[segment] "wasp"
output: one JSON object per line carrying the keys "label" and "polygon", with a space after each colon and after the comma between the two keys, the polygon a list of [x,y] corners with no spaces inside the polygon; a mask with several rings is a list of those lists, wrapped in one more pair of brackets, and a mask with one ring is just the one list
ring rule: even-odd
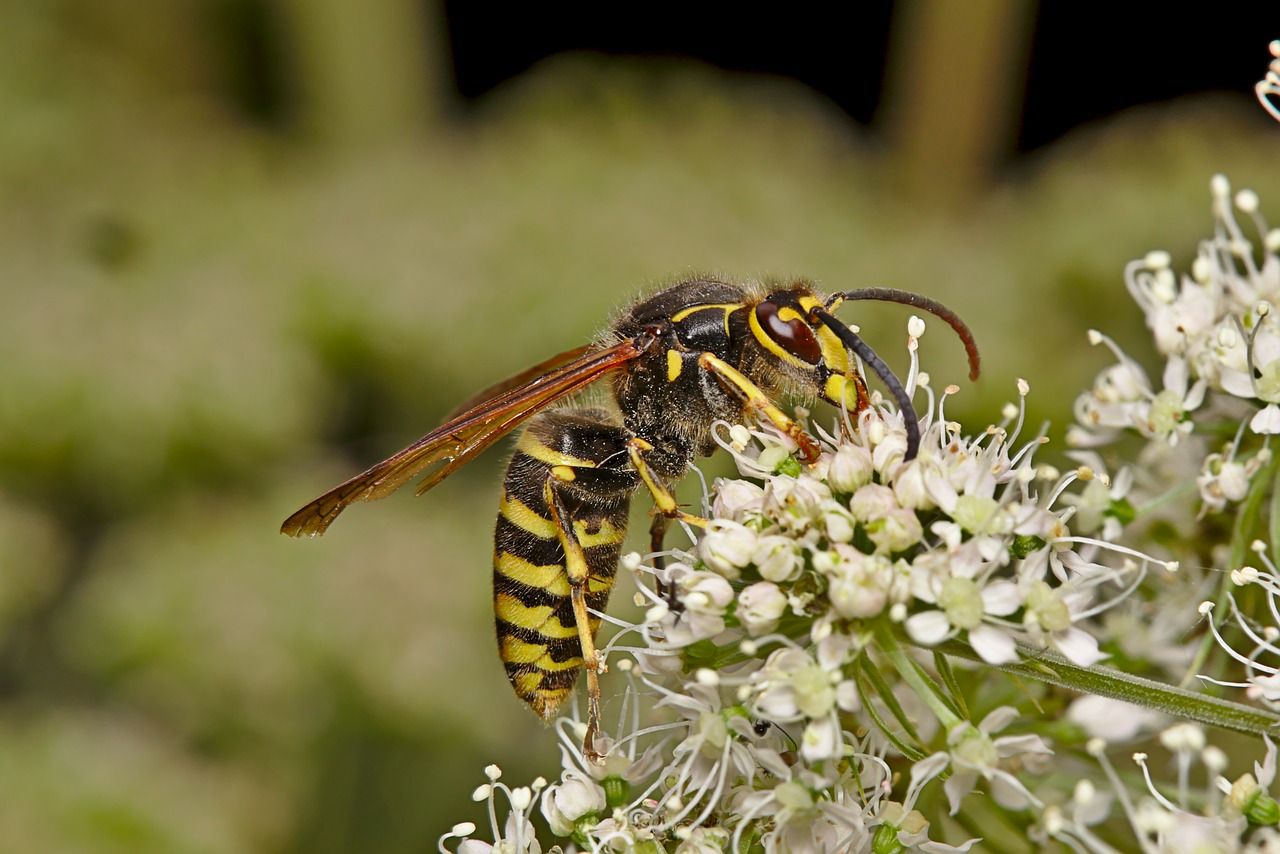
{"label": "wasp", "polygon": [[[821,452],[818,443],[775,402],[785,393],[821,398],[857,417],[872,404],[857,358],[879,375],[898,402],[908,435],[907,461],[915,456],[919,445],[918,419],[901,383],[858,335],[832,315],[842,302],[871,299],[903,303],[940,316],[956,330],[965,345],[972,379],[978,375],[978,353],[972,334],[955,314],[934,300],[894,289],[872,288],[822,295],[804,280],[774,287],[693,277],[641,299],[620,314],[599,341],[560,354],[480,393],[420,440],[308,503],[282,523],[284,535],[321,535],[349,504],[383,498],[425,472],[417,491],[423,494],[527,420],[508,466],[494,534],[493,593],[498,649],[514,692],[544,720],[552,720],[585,669],[589,710],[583,752],[591,761],[604,761],[596,748],[600,713],[599,675],[606,667],[594,642],[615,578],[633,495],[643,487],[655,503],[652,543],[660,551],[664,528],[672,519],[703,527],[707,521],[682,510],[671,491],[696,459],[714,451],[713,424],[766,421],[794,441],[800,461],[813,464]],[[566,399],[606,378],[604,407],[574,407]]]}

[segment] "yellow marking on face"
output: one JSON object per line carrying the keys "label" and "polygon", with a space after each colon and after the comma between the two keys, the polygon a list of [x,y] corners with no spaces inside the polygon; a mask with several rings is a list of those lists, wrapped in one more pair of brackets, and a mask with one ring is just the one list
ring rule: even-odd
{"label": "yellow marking on face", "polygon": [[827,379],[823,393],[825,398],[836,406],[840,406],[842,402],[849,412],[856,412],[858,403],[856,385],[848,383],[844,375],[840,374],[833,374]]}
{"label": "yellow marking on face", "polygon": [[550,466],[557,466],[562,465],[574,467],[592,468],[596,465],[594,461],[577,458],[549,447],[538,441],[531,432],[527,431],[521,436],[516,449]]}
{"label": "yellow marking on face", "polygon": [[[829,368],[840,373],[848,373],[848,354],[844,344],[827,325],[812,327],[819,341],[822,354],[822,362]],[[824,307],[822,302],[814,296],[807,295],[799,297],[798,302],[805,314],[802,319],[807,323],[807,315],[812,309]],[[825,307],[829,312],[835,310],[842,300]],[[780,312],[780,316],[785,316]]]}
{"label": "yellow marking on face", "polygon": [[679,352],[670,348],[667,352],[667,376],[668,382],[675,382],[679,376],[683,365],[683,361]]}
{"label": "yellow marking on face", "polygon": [[[568,597],[572,592],[563,567],[557,564],[544,566],[535,565],[524,559],[505,551],[498,554],[494,567],[504,576],[527,586],[542,589],[551,595]],[[517,624],[528,627],[538,627],[538,623],[529,622],[527,618]]]}
{"label": "yellow marking on face", "polygon": [[542,517],[526,505],[508,493],[503,495],[500,504],[500,514],[518,528],[540,539],[553,539],[556,535],[555,523],[550,519]]}
{"label": "yellow marking on face", "polygon": [[824,325],[815,330],[820,346],[822,354],[822,361],[830,370],[845,374],[849,371],[848,352],[844,344],[828,326]]}

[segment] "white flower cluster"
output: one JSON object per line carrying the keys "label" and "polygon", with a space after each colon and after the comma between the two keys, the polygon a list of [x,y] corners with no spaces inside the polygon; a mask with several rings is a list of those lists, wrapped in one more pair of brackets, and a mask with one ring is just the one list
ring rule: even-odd
{"label": "white flower cluster", "polygon": [[1280,39],[1270,42],[1269,48],[1273,58],[1263,80],[1259,81],[1255,87],[1255,92],[1260,103],[1274,119],[1280,122]]}
{"label": "white flower cluster", "polygon": [[[1280,476],[1268,439],[1280,426],[1280,234],[1261,220],[1256,196],[1213,178],[1215,232],[1181,281],[1163,252],[1130,264],[1125,276],[1166,362],[1160,387],[1110,339],[1093,332],[1118,358],[1076,402],[1075,469],[1065,472],[1032,462],[1043,436],[1019,441],[1027,384],[996,425],[970,436],[944,416],[950,386],[936,401],[915,354],[923,323],[911,318],[907,391],[930,399],[916,457],[908,461],[902,415],[877,399],[858,422],[816,431],[823,452],[811,467],[797,463],[790,440],[767,428],[717,424],[715,440],[733,456],[743,479],[718,481],[702,512],[711,519],[688,550],[623,558],[648,609],[640,625],[624,625],[602,651],[627,678],[626,692],[606,705],[616,722],[603,767],[586,762],[578,749],[585,726],[567,719],[560,723],[564,769],[559,782],[509,790],[492,780],[476,794],[489,800],[491,844],[470,838],[475,828],[461,825],[441,840],[441,852],[541,854],[529,822],[538,808],[563,850],[661,852],[958,852],[979,844],[962,832],[986,821],[945,823],[981,791],[987,812],[1034,844],[1113,854],[1116,823],[1128,821],[1136,850],[1150,853],[1220,851],[1260,854],[1280,850],[1280,806],[1266,791],[1275,778],[1275,750],[1233,782],[1222,776],[1229,762],[1195,721],[1265,735],[1280,729],[1280,715],[1175,687],[1189,671],[1280,712],[1280,572],[1267,545],[1253,544],[1261,569],[1214,572],[1212,564],[1240,560],[1255,529],[1280,530],[1280,512],[1266,512],[1266,492]],[[1159,548],[1191,557],[1186,572],[1122,541],[1194,485],[1206,511],[1238,509],[1233,524],[1168,525]],[[1157,748],[1169,752],[1174,779],[1155,782],[1145,752],[1133,754],[1146,784],[1116,773],[1106,747],[1143,738],[1160,729]],[[1138,463],[1109,478],[1098,450],[1131,430],[1147,440]],[[1090,694],[1070,702],[1049,690],[1034,694],[1024,680],[1040,679]],[[1054,755],[1049,738],[1065,731],[1087,748]],[[1252,217],[1259,245],[1247,241],[1236,212]],[[503,794],[511,814],[500,824],[493,801]],[[1104,648],[1130,669],[1103,669]],[[1024,679],[1013,692],[1001,669]]]}
{"label": "white flower cluster", "polygon": [[[914,805],[936,782],[954,814],[966,796],[980,788],[1014,811],[1044,807],[1020,777],[1044,768],[1050,745],[1036,734],[995,735],[1020,717],[1013,708],[984,706],[972,720],[958,696],[920,666],[920,650],[946,644],[969,650],[976,660],[997,665],[1019,662],[1019,648],[1054,649],[1079,667],[1103,659],[1089,621],[1128,595],[1153,565],[1174,568],[1090,535],[1116,525],[1124,488],[1085,466],[1063,475],[1031,460],[1043,437],[1017,444],[1024,407],[1009,405],[1003,421],[972,437],[944,417],[948,388],[923,426],[918,456],[904,462],[907,441],[900,415],[886,406],[864,413],[856,430],[818,431],[824,451],[812,467],[800,466],[787,439],[769,430],[719,424],[716,440],[733,455],[745,479],[719,481],[707,509],[712,520],[691,550],[623,560],[636,573],[650,607],[642,624],[623,629],[605,648],[630,681],[620,725],[603,768],[583,762],[576,747],[580,732],[566,725],[563,778],[542,793],[542,810],[554,833],[588,850],[703,851],[965,851],[975,840],[956,846],[929,840],[930,824]],[[674,719],[665,724],[641,720],[641,697]],[[912,372],[928,396],[927,375]]]}
{"label": "white flower cluster", "polygon": [[[1246,189],[1232,195],[1228,180],[1219,174],[1211,180],[1215,235],[1202,243],[1189,273],[1180,277],[1172,270],[1170,254],[1157,250],[1127,266],[1124,279],[1132,296],[1143,311],[1160,355],[1165,359],[1161,386],[1157,389],[1141,366],[1105,335],[1091,331],[1091,343],[1108,345],[1118,362],[1100,373],[1091,390],[1078,397],[1075,408],[1078,423],[1068,435],[1068,442],[1078,447],[1097,447],[1114,441],[1126,430],[1134,430],[1152,442],[1176,445],[1189,439],[1195,443],[1185,452],[1198,463],[1197,483],[1205,510],[1218,510],[1244,497],[1252,475],[1270,459],[1269,449],[1248,440],[1249,435],[1268,436],[1280,432],[1280,278],[1280,229],[1270,229],[1260,213],[1258,195]],[[1192,437],[1197,427],[1225,422],[1243,424],[1212,453]],[[1249,240],[1236,217],[1237,211],[1252,219],[1258,246]]]}
{"label": "white flower cluster", "polygon": [[[728,626],[751,638],[767,637],[799,622],[830,670],[839,670],[865,649],[864,621],[882,618],[901,625],[912,641],[929,647],[959,637],[991,665],[1017,660],[1016,641],[1052,645],[1077,664],[1090,665],[1101,659],[1095,640],[1076,623],[1097,610],[1099,589],[1135,567],[1116,570],[1094,562],[1104,542],[1071,537],[1067,522],[1085,502],[1064,500],[1064,490],[1075,482],[1108,482],[1085,467],[1061,477],[1055,469],[1034,467],[1031,456],[1040,438],[1016,449],[1006,421],[975,438],[962,436],[940,413],[924,430],[918,457],[904,464],[905,434],[895,416],[870,415],[849,439],[827,440],[826,451],[811,469],[800,472],[779,437],[735,426],[721,443],[736,456],[741,472],[763,480],[719,482],[710,523],[693,552],[662,571],[683,607],[665,610],[660,599],[645,631],[652,649],[675,649],[711,639],[723,647]],[[779,679],[760,677],[763,686],[775,686]],[[1117,500],[1103,485],[1103,502]]]}

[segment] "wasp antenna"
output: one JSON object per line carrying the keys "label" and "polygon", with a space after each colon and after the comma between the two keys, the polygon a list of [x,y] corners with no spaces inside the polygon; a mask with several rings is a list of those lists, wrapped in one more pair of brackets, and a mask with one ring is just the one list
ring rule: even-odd
{"label": "wasp antenna", "polygon": [[892,288],[882,288],[876,287],[836,293],[828,299],[827,308],[832,309],[842,301],[868,300],[894,302],[922,309],[938,317],[948,323],[958,335],[964,345],[969,365],[969,380],[976,380],[980,373],[980,358],[975,339],[968,327],[957,314],[939,302],[915,293]]}
{"label": "wasp antenna", "polygon": [[907,447],[903,461],[909,461],[915,458],[918,452],[920,439],[918,417],[910,398],[899,380],[871,347],[849,328],[824,309],[815,306],[810,313],[810,317],[829,327],[851,351],[858,355],[881,379],[894,397],[902,414],[907,435]]}

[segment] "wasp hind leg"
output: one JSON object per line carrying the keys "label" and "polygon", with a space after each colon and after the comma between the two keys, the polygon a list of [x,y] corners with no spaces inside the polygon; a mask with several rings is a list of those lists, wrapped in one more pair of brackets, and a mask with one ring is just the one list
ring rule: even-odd
{"label": "wasp hind leg", "polygon": [[544,496],[554,522],[565,557],[565,571],[569,585],[571,605],[581,650],[582,665],[586,673],[587,683],[587,727],[583,740],[582,753],[590,763],[603,765],[605,758],[595,745],[601,733],[599,676],[607,671],[607,666],[595,646],[594,639],[600,620],[589,613],[588,594],[600,592],[601,586],[606,596],[613,583],[612,575],[605,579],[593,573],[571,517],[556,486],[577,480],[577,473],[571,466],[552,466],[544,488]]}
{"label": "wasp hind leg", "polygon": [[508,467],[503,500],[495,529],[494,594],[499,650],[515,693],[546,721],[552,721],[571,694],[580,670],[587,669],[588,727],[584,755],[593,762],[601,759],[595,744],[600,731],[598,674],[605,669],[594,639],[614,581],[631,498],[641,482],[634,472],[625,469],[627,432],[606,413],[598,410],[550,411],[532,418]]}
{"label": "wasp hind leg", "polygon": [[[663,484],[645,460],[645,453],[653,450],[653,445],[644,439],[634,435],[626,443],[628,455],[633,467],[653,498],[657,512],[667,520],[676,520],[698,527],[707,527],[708,520],[681,510],[670,490]],[[660,548],[662,536],[665,532],[665,522],[659,529],[656,523],[651,529],[651,535]]]}

